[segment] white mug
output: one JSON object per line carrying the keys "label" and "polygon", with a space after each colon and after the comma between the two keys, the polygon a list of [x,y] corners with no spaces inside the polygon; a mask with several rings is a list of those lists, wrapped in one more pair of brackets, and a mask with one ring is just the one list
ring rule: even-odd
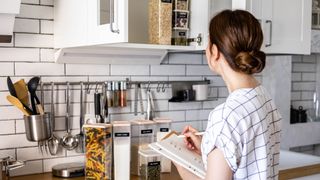
{"label": "white mug", "polygon": [[195,84],[197,85],[192,85],[192,88],[195,92],[195,100],[199,101],[202,100],[206,100],[208,99],[208,95],[209,91],[208,88],[208,84]]}

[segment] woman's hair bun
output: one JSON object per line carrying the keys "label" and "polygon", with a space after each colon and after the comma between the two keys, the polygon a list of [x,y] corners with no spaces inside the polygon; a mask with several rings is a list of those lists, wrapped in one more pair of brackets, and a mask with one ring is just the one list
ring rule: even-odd
{"label": "woman's hair bun", "polygon": [[242,51],[237,54],[235,58],[235,64],[237,65],[237,69],[244,73],[249,74],[259,73],[263,70],[265,66],[265,62],[266,56],[264,52],[260,51],[256,51],[246,52]]}

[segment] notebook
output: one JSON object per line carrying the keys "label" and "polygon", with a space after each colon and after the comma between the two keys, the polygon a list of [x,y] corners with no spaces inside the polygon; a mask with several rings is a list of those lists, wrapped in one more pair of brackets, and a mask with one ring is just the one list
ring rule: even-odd
{"label": "notebook", "polygon": [[179,138],[176,134],[172,134],[167,138],[161,141],[149,144],[149,147],[176,163],[185,168],[197,176],[203,179],[204,179],[206,174],[205,171],[201,156],[198,154],[187,149],[183,141],[183,138]]}

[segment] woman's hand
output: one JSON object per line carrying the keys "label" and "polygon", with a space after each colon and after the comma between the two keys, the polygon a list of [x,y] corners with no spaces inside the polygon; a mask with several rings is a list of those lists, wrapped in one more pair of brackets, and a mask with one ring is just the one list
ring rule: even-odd
{"label": "woman's hand", "polygon": [[195,152],[200,155],[201,155],[201,144],[202,136],[195,135],[198,131],[194,128],[193,127],[188,125],[183,129],[182,134],[185,135],[184,141],[188,149]]}

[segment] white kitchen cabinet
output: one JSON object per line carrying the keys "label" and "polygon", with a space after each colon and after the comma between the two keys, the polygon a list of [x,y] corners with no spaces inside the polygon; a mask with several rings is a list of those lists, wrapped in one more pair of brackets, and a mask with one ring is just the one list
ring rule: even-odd
{"label": "white kitchen cabinet", "polygon": [[[260,21],[264,35],[264,41],[262,48],[267,54],[310,54],[311,42],[311,14],[312,4],[311,0],[215,0],[212,6],[212,11],[215,13],[223,9],[243,9],[250,12]],[[218,3],[218,7],[214,5]]]}
{"label": "white kitchen cabinet", "polygon": [[[148,0],[54,0],[55,12],[55,39],[54,47],[60,49],[56,54],[56,58],[57,62],[66,63],[94,63],[99,64],[104,63],[111,64],[159,64],[169,51],[192,51],[205,50],[208,40],[208,28],[210,0],[204,0],[190,1],[189,38],[196,40],[201,40],[201,42],[194,42],[189,46],[180,46],[164,45],[148,44]],[[114,54],[115,51],[121,55]]]}

